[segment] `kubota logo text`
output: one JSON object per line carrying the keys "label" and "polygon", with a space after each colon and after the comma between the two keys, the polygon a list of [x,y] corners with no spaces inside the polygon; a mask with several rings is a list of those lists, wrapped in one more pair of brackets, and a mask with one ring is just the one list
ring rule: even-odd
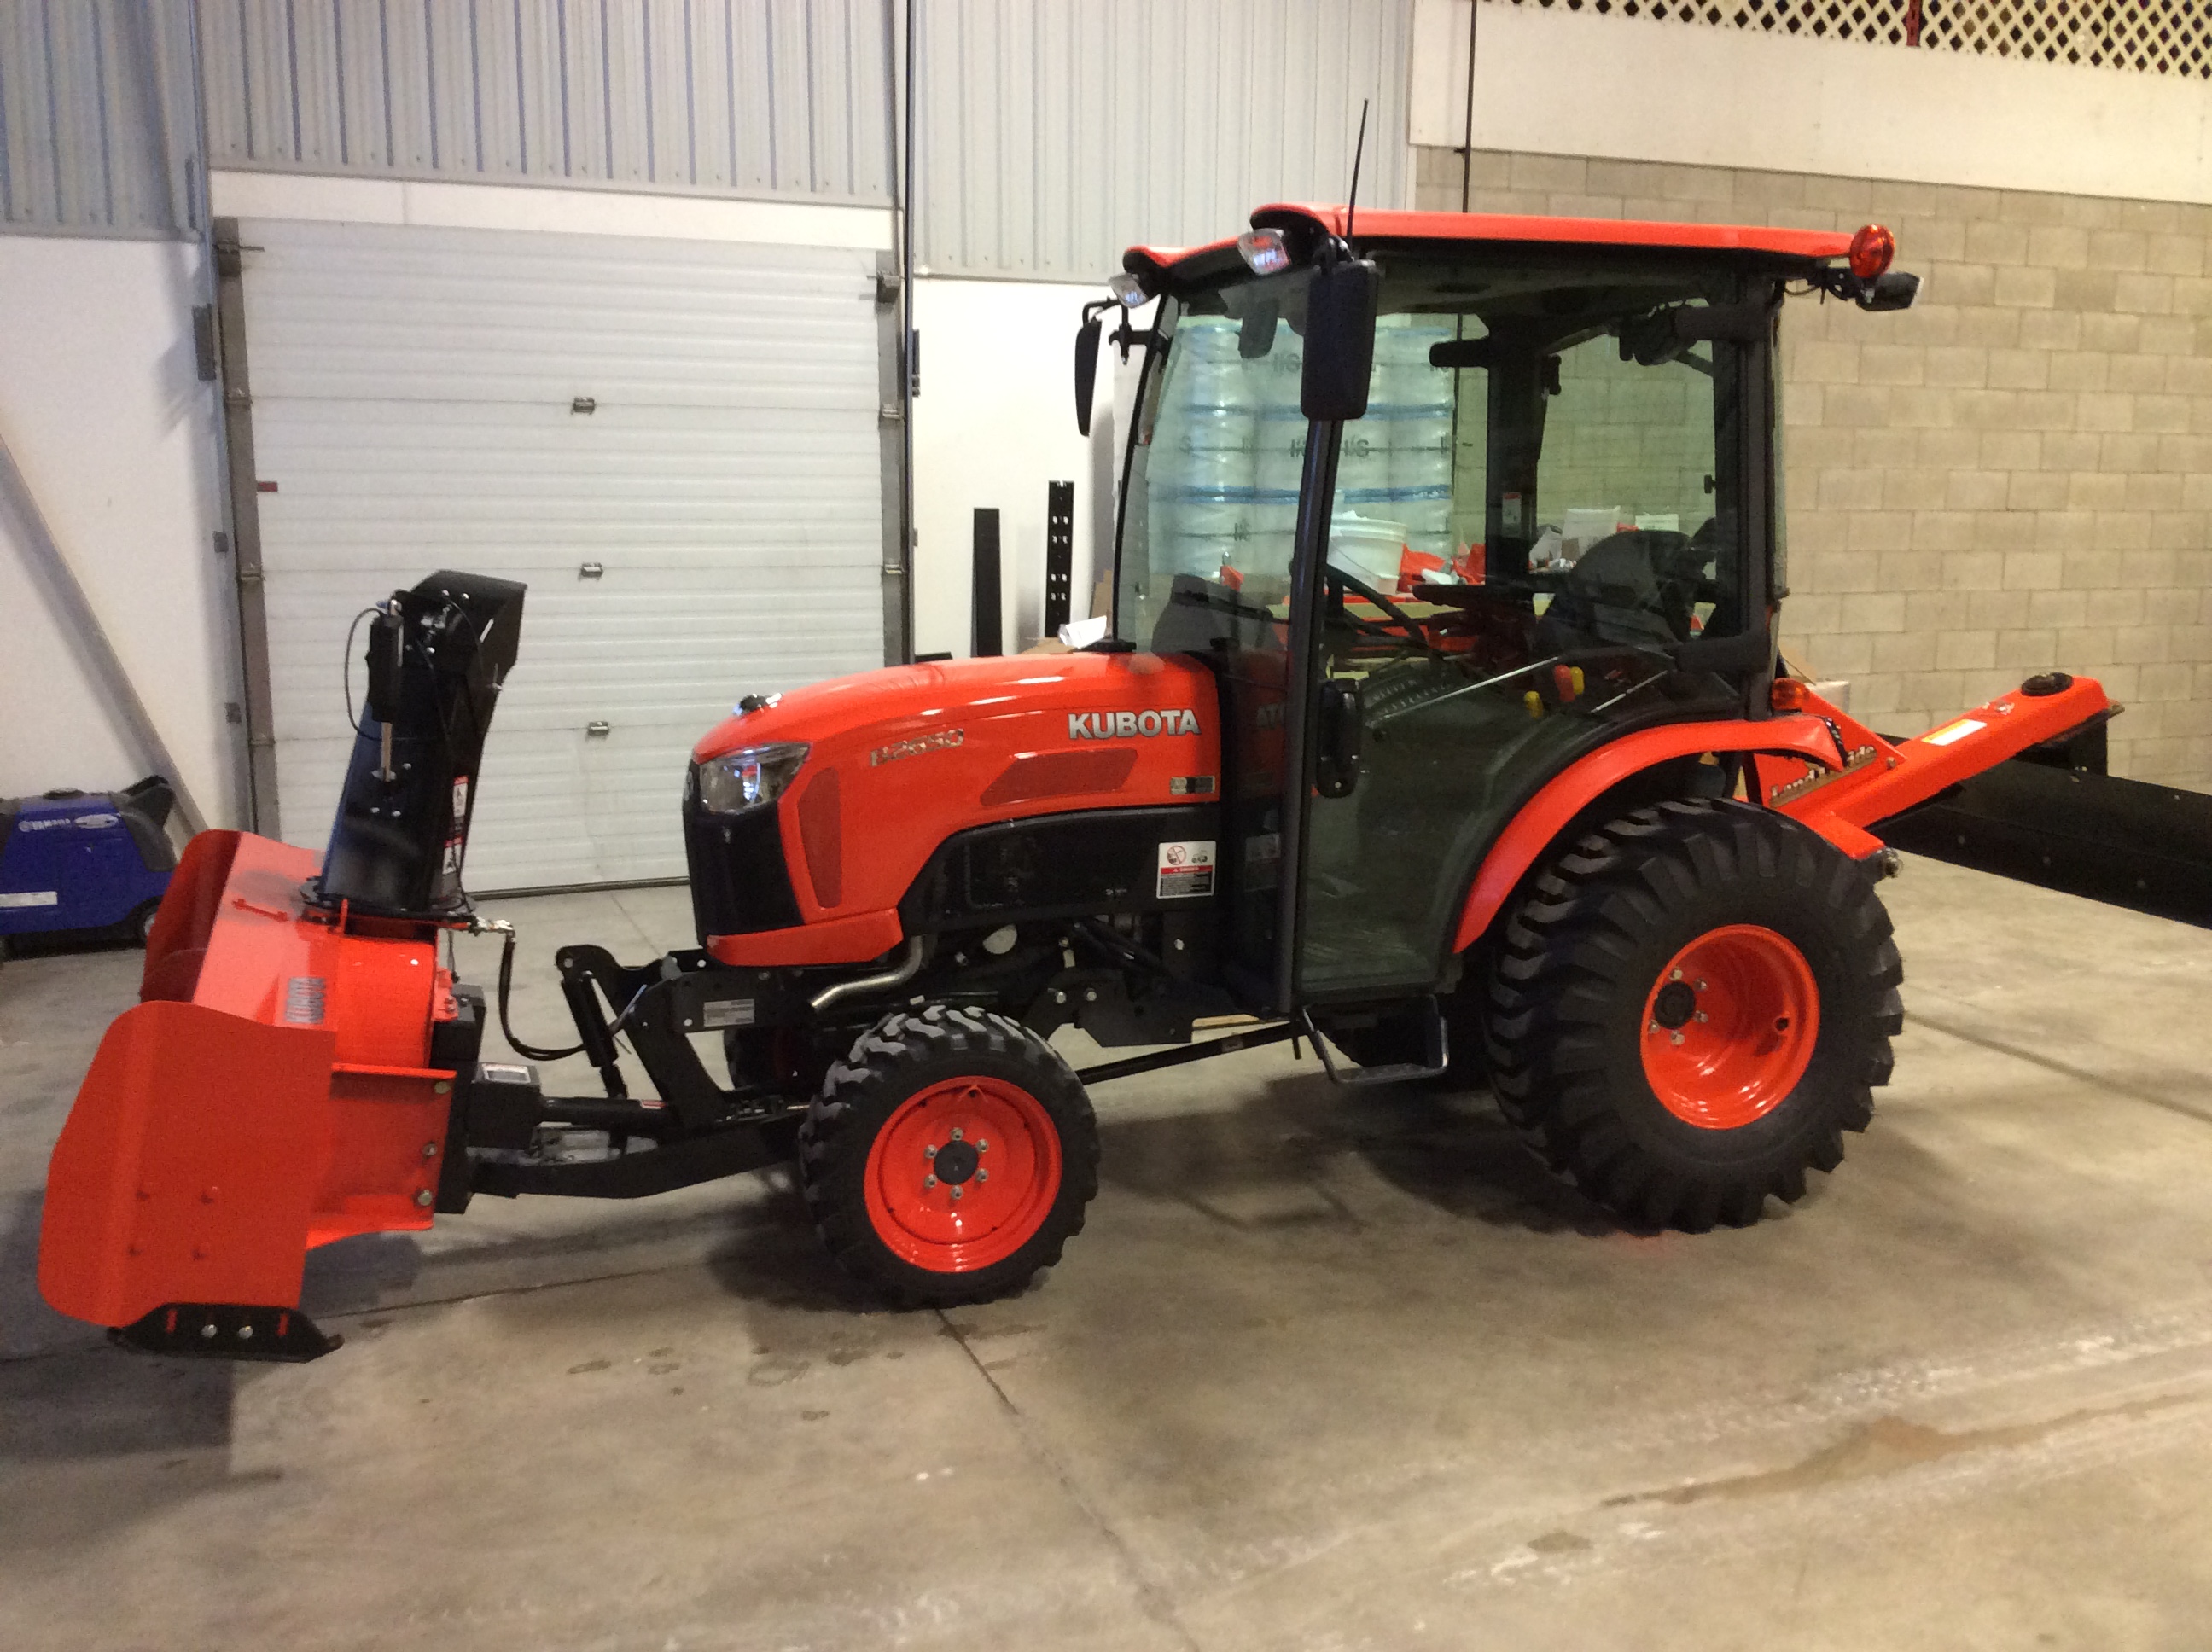
{"label": "kubota logo text", "polygon": [[1101,739],[1200,733],[1196,712],[1189,709],[1134,712],[1095,712],[1068,714],[1069,738],[1073,739]]}

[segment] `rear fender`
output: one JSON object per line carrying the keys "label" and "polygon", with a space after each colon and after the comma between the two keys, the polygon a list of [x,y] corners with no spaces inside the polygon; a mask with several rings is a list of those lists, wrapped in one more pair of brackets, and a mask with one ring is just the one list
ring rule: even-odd
{"label": "rear fender", "polygon": [[[1482,859],[1471,885],[1451,948],[1462,952],[1482,936],[1529,871],[1549,855],[1561,834],[1598,798],[1635,775],[1672,760],[1710,753],[1778,753],[1829,769],[1839,766],[1845,757],[1828,725],[1814,715],[1784,715],[1761,721],[1735,720],[1670,725],[1630,732],[1570,765],[1549,781],[1518,811]],[[1850,845],[1838,844],[1849,853],[1861,853]],[[1880,846],[1866,838],[1869,850]]]}

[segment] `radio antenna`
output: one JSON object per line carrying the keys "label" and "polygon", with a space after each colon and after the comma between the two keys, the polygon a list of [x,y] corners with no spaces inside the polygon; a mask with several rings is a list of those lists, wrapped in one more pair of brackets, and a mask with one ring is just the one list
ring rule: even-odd
{"label": "radio antenna", "polygon": [[1356,216],[1357,196],[1364,152],[1364,139],[1370,100],[1364,99],[1357,142],[1346,214],[1345,237],[1348,242],[1351,239]]}

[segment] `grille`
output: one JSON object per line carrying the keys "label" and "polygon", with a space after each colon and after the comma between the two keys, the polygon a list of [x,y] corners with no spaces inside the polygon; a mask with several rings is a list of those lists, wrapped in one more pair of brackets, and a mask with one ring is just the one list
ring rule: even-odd
{"label": "grille", "polygon": [[698,801],[696,764],[688,773],[682,812],[694,914],[702,946],[713,936],[742,934],[796,926],[801,920],[786,863],[776,807],[763,807],[731,817],[707,811]]}

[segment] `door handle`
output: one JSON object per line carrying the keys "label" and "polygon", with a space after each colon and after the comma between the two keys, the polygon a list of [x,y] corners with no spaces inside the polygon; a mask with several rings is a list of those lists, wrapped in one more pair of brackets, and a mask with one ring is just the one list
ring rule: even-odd
{"label": "door handle", "polygon": [[1315,787],[1321,796],[1332,799],[1347,796],[1355,789],[1359,777],[1363,713],[1359,685],[1353,681],[1327,680],[1321,685],[1320,707],[1316,729]]}
{"label": "door handle", "polygon": [[611,735],[611,726],[610,722],[604,720],[593,720],[587,723],[585,732],[588,738],[605,738]]}

